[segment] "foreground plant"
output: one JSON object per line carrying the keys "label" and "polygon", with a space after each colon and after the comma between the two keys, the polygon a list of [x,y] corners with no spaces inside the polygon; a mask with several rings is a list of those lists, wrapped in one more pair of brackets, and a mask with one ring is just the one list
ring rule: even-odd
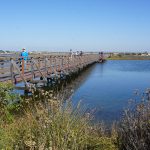
{"label": "foreground plant", "polygon": [[0,82],[0,122],[7,122],[12,121],[13,118],[12,111],[14,108],[16,111],[19,105],[18,106],[17,101],[21,101],[21,97],[18,95],[14,93],[13,92],[13,87],[11,83],[10,82],[6,82],[4,83]]}
{"label": "foreground plant", "polygon": [[[14,149],[18,150],[31,149],[43,150],[47,149],[52,150],[115,150],[116,148],[114,144],[115,138],[105,135],[104,129],[102,131],[102,126],[98,125],[90,125],[91,118],[91,114],[87,112],[85,107],[81,107],[79,103],[76,107],[72,107],[71,101],[64,103],[55,99],[53,99],[51,94],[47,92],[41,91],[38,96],[34,95],[32,101],[28,100],[25,102],[28,104],[24,110],[24,115],[20,117],[15,118],[12,123],[5,124],[1,124],[0,145],[0,149]],[[42,98],[42,101],[37,99]]]}
{"label": "foreground plant", "polygon": [[123,118],[118,129],[118,140],[119,148],[122,150],[149,150],[150,144],[150,104],[149,97],[150,91],[147,91],[142,99],[144,100],[138,104],[133,103],[132,106],[136,106],[131,108],[126,110]]}

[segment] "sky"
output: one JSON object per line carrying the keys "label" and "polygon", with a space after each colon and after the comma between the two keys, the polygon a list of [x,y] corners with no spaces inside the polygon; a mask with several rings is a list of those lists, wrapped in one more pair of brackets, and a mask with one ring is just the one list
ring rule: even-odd
{"label": "sky", "polygon": [[106,51],[150,51],[150,0],[0,0],[0,49],[7,50],[20,50],[24,47],[30,51],[36,50],[38,51],[42,50],[47,51],[68,51],[71,49],[75,51],[77,50],[90,51],[97,51],[101,50]]}

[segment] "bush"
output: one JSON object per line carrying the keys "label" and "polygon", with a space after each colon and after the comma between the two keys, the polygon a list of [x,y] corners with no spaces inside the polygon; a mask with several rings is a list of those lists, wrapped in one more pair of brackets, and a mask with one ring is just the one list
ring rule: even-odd
{"label": "bush", "polygon": [[14,93],[13,92],[13,87],[11,83],[7,82],[4,83],[0,82],[0,109],[1,107],[0,112],[1,119],[0,117],[0,122],[3,121],[5,122],[10,121],[14,118],[13,117],[11,113],[11,112],[13,109],[17,109],[18,105],[15,103],[19,100],[20,102],[21,100],[20,96]]}
{"label": "bush", "polygon": [[[136,106],[135,107],[131,109],[131,108],[126,110],[123,118],[120,124],[118,134],[118,144],[120,149],[123,150],[149,150],[150,142],[150,102],[148,99],[147,101],[148,96],[145,101],[144,99],[140,104],[136,104]],[[147,93],[148,95],[150,94],[148,93]]]}

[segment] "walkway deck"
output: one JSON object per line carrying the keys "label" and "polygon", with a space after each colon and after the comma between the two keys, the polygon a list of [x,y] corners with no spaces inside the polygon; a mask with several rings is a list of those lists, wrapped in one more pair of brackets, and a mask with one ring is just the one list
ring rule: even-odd
{"label": "walkway deck", "polygon": [[[97,62],[99,58],[99,54],[85,54],[81,56],[72,56],[72,57],[68,55],[54,55],[42,56],[42,55],[38,57],[37,56],[31,57],[29,57],[27,62],[26,62],[22,59],[18,57],[13,58],[7,57],[4,61],[0,62],[0,82],[3,82],[11,80],[13,84],[16,84],[20,82],[24,82],[26,87],[27,88],[31,88],[31,84],[34,84],[40,82],[46,83],[53,79],[54,78],[61,78],[62,76],[71,75],[69,74],[79,71],[77,70],[81,70],[91,64]],[[41,80],[36,80],[37,77],[40,77]]]}

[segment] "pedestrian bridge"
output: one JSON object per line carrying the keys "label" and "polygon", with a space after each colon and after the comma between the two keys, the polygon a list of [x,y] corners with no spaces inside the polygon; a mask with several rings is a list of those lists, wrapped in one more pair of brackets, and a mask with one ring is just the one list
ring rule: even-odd
{"label": "pedestrian bridge", "polygon": [[30,56],[26,62],[25,60],[20,57],[6,57],[6,59],[0,62],[0,82],[10,81],[15,85],[20,82],[24,82],[25,88],[27,90],[31,89],[34,84],[41,83],[46,83],[50,82],[54,80],[64,80],[66,76],[71,76],[72,74],[82,70],[92,64],[98,62],[100,58],[101,57],[97,54],[85,54],[81,56],[70,56],[67,54],[63,55],[40,55],[31,57]]}

